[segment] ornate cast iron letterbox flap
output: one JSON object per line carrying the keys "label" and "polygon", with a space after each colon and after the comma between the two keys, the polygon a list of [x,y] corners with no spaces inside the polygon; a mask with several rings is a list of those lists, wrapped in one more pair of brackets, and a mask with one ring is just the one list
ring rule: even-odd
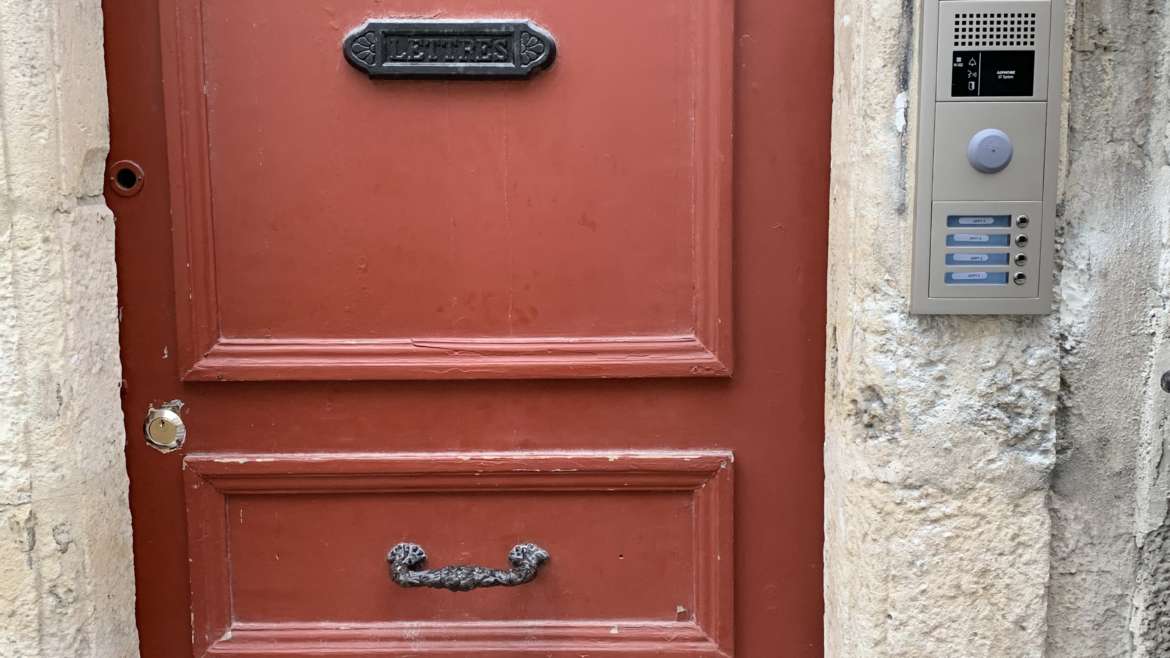
{"label": "ornate cast iron letterbox flap", "polygon": [[377,20],[369,22],[349,35],[343,42],[343,53],[349,63],[374,78],[527,78],[537,71],[550,67],[556,58],[556,44],[550,33],[528,21]]}

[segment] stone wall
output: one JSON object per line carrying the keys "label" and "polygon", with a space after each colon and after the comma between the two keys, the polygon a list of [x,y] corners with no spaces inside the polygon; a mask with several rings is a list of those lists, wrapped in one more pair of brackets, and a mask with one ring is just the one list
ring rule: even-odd
{"label": "stone wall", "polygon": [[1167,42],[1168,0],[1083,0],[1078,3],[1071,44],[1068,157],[1063,204],[1060,333],[1062,387],[1058,417],[1058,460],[1051,499],[1053,534],[1049,653],[1052,657],[1170,656],[1170,519],[1166,518],[1170,477],[1166,425],[1170,396],[1159,388],[1159,376],[1170,368],[1167,304],[1170,300],[1170,251],[1166,250],[1170,215],[1170,173],[1167,150],[1170,145],[1170,53]]}
{"label": "stone wall", "polygon": [[0,657],[120,657],[137,655],[129,511],[120,402],[114,255],[114,220],[102,199],[102,179],[108,141],[100,0],[0,0]]}
{"label": "stone wall", "polygon": [[916,87],[917,7],[911,0],[837,0],[835,108],[833,122],[826,427],[826,652],[827,656],[1040,656],[1045,644],[1050,525],[1047,498],[1056,445],[1055,418],[1060,381],[1056,318],[926,317],[909,315]]}
{"label": "stone wall", "polygon": [[1170,397],[1157,384],[1170,365],[1170,0],[1069,0],[1067,136],[1060,213],[1059,313],[1047,318],[910,317],[907,308],[914,133],[916,20],[921,5],[912,0],[837,0],[838,54],[834,117],[831,260],[826,413],[826,643],[829,656],[1032,656],[1100,658],[1170,656],[1170,437]]}
{"label": "stone wall", "polygon": [[1048,318],[918,318],[907,315],[916,96],[914,57],[919,4],[913,0],[838,0],[826,417],[826,644],[830,656],[1037,656],[1098,658],[1170,656],[1170,525],[1166,514],[1170,476],[1166,427],[1170,397],[1157,386],[1161,373],[1170,369],[1167,308],[1170,301],[1170,88],[1166,34],[1170,0],[1070,0],[1067,155],[1061,169],[1059,312]]}

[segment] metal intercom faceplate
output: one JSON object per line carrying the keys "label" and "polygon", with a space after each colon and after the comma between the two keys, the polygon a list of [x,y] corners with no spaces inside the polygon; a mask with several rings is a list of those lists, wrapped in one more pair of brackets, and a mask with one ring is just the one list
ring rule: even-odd
{"label": "metal intercom faceplate", "polygon": [[1064,4],[1059,0],[929,0],[925,3],[919,107],[919,127],[912,296],[912,312],[923,314],[1043,314],[1051,311],[1060,115]]}

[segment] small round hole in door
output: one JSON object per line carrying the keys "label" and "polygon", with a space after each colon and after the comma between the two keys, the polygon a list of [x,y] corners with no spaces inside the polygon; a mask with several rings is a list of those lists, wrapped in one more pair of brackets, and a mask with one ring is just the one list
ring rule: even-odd
{"label": "small round hole in door", "polygon": [[138,194],[144,185],[145,175],[143,168],[136,162],[128,160],[121,160],[110,165],[107,172],[107,178],[113,191],[118,195],[128,197]]}

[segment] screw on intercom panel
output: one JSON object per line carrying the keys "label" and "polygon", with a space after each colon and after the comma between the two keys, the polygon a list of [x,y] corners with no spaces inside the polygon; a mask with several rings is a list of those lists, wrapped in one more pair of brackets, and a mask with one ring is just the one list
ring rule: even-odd
{"label": "screw on intercom panel", "polygon": [[1161,386],[1164,391],[1170,392],[1170,371],[1164,373],[1161,377]]}

